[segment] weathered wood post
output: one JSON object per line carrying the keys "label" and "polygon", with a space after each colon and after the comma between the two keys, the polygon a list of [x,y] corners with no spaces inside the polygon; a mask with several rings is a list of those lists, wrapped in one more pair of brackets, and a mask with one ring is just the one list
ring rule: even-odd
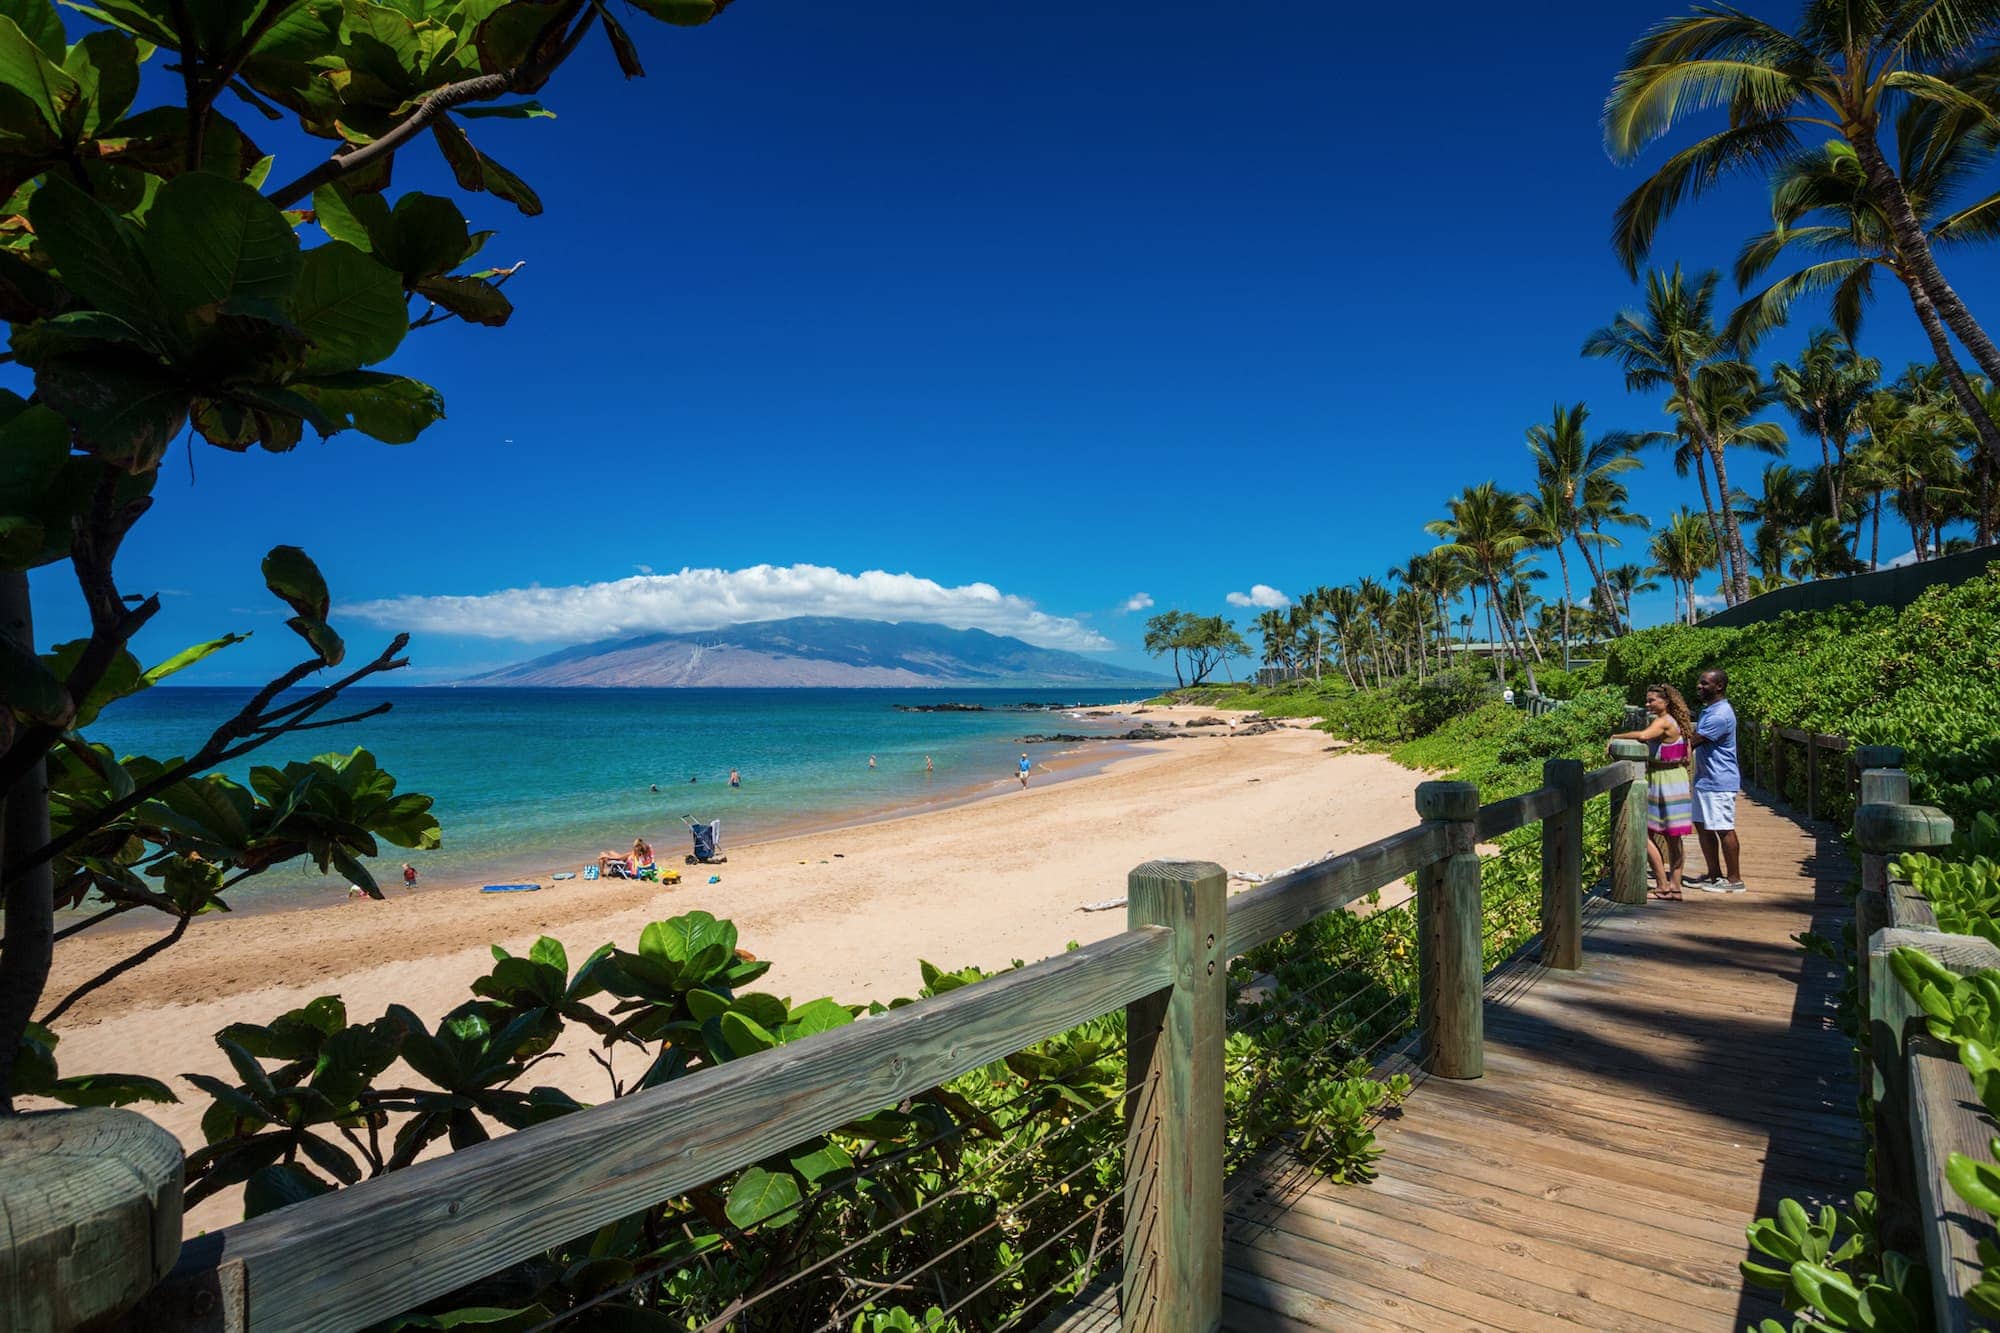
{"label": "weathered wood post", "polygon": [[[1888,903],[1888,868],[1892,852],[1867,848],[1861,829],[1861,811],[1872,806],[1909,806],[1910,790],[1907,775],[1899,768],[1872,768],[1862,773],[1859,782],[1859,803],[1856,808],[1856,834],[1861,852],[1861,884],[1856,899],[1855,937],[1857,941],[1857,991],[1864,998],[1870,994],[1870,961],[1866,945],[1875,932],[1891,924]],[[1870,816],[1871,821],[1879,821],[1882,816]]]}
{"label": "weathered wood post", "polygon": [[138,1113],[109,1107],[34,1113],[0,1120],[0,1313],[12,1333],[47,1333],[103,1324],[130,1309],[173,1267],[181,1245],[183,1154],[176,1137]]}
{"label": "weathered wood post", "polygon": [[1122,1291],[1123,1328],[1129,1333],[1210,1333],[1221,1324],[1222,1270],[1226,959],[1224,955],[1226,873],[1213,862],[1152,862],[1134,868],[1128,878],[1128,923],[1131,927],[1164,926],[1175,932],[1174,984],[1127,1007],[1127,1087],[1131,1102],[1127,1127]]}
{"label": "weathered wood post", "polygon": [[1581,878],[1584,804],[1583,789],[1584,767],[1580,760],[1550,759],[1544,763],[1544,785],[1555,789],[1563,797],[1563,809],[1544,820],[1542,850],[1542,915],[1544,932],[1542,962],[1545,966],[1573,971],[1582,965],[1581,922],[1582,907]]}
{"label": "weathered wood post", "polygon": [[1423,1067],[1442,1077],[1462,1079],[1479,1078],[1483,1072],[1483,932],[1479,857],[1475,849],[1479,799],[1476,784],[1457,782],[1425,782],[1417,788],[1416,805],[1423,820],[1446,824],[1451,851],[1445,858],[1419,869],[1417,889],[1419,936],[1420,1023]]}
{"label": "weathered wood post", "polygon": [[1820,817],[1820,736],[1809,730],[1806,734],[1806,821],[1808,825]]}
{"label": "weathered wood post", "polygon": [[1640,766],[1636,777],[1611,788],[1612,880],[1612,899],[1621,904],[1638,905],[1646,902],[1647,849],[1646,808],[1647,779],[1644,767],[1649,751],[1644,741],[1616,740],[1610,744],[1610,755],[1616,761],[1637,762]]}
{"label": "weathered wood post", "polygon": [[1790,800],[1788,789],[1789,762],[1782,728],[1774,723],[1770,728],[1773,779],[1772,793],[1780,804],[1789,804]]}

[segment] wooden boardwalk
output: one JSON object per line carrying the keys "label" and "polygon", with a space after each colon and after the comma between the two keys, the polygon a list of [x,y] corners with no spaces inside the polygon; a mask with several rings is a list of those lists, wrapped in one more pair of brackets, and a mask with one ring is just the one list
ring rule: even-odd
{"label": "wooden boardwalk", "polygon": [[[1586,924],[1584,969],[1557,973],[1529,963],[1505,970],[1488,983],[1485,1077],[1470,1081],[1424,1078],[1400,1111],[1377,1127],[1385,1152],[1372,1185],[1330,1185],[1286,1155],[1273,1154],[1232,1179],[1226,1201],[1225,1320],[1230,1329],[1500,1329],[1735,1330],[1782,1311],[1769,1294],[1743,1285],[1744,1227],[1787,1197],[1840,1203],[1861,1181],[1862,1147],[1849,1045],[1834,1026],[1836,969],[1801,953],[1789,937],[1807,929],[1834,936],[1848,909],[1840,888],[1851,874],[1831,830],[1815,831],[1745,796],[1739,814],[1748,892],[1627,908],[1593,899]],[[1110,1292],[1069,1328],[1116,1327]]]}

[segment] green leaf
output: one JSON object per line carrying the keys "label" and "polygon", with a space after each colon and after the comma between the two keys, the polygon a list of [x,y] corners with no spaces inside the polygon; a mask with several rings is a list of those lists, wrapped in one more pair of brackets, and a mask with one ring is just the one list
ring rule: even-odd
{"label": "green leaf", "polygon": [[791,1010],[784,1034],[787,1040],[794,1040],[834,1029],[852,1023],[854,1017],[847,1007],[827,998],[821,998]]}
{"label": "green leaf", "polygon": [[679,26],[698,26],[707,22],[715,16],[719,8],[714,0],[631,0],[635,7],[655,18]]}
{"label": "green leaf", "polygon": [[48,131],[59,131],[62,127],[62,108],[73,102],[81,93],[77,82],[60,68],[11,17],[0,15],[0,84],[21,93],[41,116]]}
{"label": "green leaf", "polygon": [[291,387],[341,428],[350,427],[384,443],[402,444],[414,441],[424,429],[444,417],[444,403],[435,388],[416,379],[367,370],[355,370],[297,380]]}
{"label": "green leaf", "polygon": [[312,196],[316,221],[331,239],[346,243],[369,254],[376,249],[378,237],[387,237],[392,229],[389,207],[379,194],[351,193],[334,184],[319,187]]}
{"label": "green leaf", "polygon": [[293,321],[314,343],[304,368],[310,373],[351,370],[385,359],[394,352],[409,328],[403,288],[398,275],[349,244],[333,242],[306,252],[288,311]]}
{"label": "green leaf", "polygon": [[121,34],[98,30],[85,35],[62,59],[63,70],[77,82],[80,91],[66,118],[71,136],[78,138],[94,137],[102,128],[117,121],[129,108],[140,86],[136,43]]}
{"label": "green leaf", "polygon": [[568,962],[566,952],[560,942],[550,937],[544,936],[538,938],[531,948],[528,956],[531,961],[544,964],[554,968],[566,975],[568,971]]}
{"label": "green leaf", "polygon": [[769,1049],[778,1044],[778,1038],[752,1019],[732,1010],[724,1014],[719,1021],[721,1035],[729,1050],[738,1057]]}
{"label": "green leaf", "polygon": [[161,1103],[177,1103],[179,1099],[163,1082],[150,1077],[131,1074],[74,1075],[59,1079],[44,1095],[73,1107],[124,1106],[140,1102]]}
{"label": "green leaf", "polygon": [[201,171],[178,176],[161,187],[148,218],[145,248],[166,295],[179,309],[186,310],[239,298],[282,304],[291,293],[303,267],[298,240],[284,214],[250,186]]}
{"label": "green leaf", "polygon": [[[28,207],[28,217],[64,284],[84,301],[151,333],[165,324],[165,306],[144,254],[139,231],[59,176],[52,176],[37,190]],[[7,25],[0,20],[0,34]]]}
{"label": "green leaf", "polygon": [[747,1230],[797,1206],[802,1200],[797,1178],[788,1172],[774,1172],[754,1166],[745,1170],[730,1189],[724,1211],[729,1221],[739,1229]]}
{"label": "green leaf", "polygon": [[34,653],[6,634],[0,633],[0,693],[17,714],[49,726],[66,727],[75,713],[70,695],[57,676],[48,669]]}
{"label": "green leaf", "polygon": [[65,55],[67,41],[61,19],[50,0],[0,0],[0,15],[12,20],[50,61],[62,61]]}
{"label": "green leaf", "polygon": [[531,216],[540,214],[544,208],[535,192],[511,172],[475,148],[450,115],[442,115],[431,123],[434,136],[460,185],[467,190],[489,192],[516,205],[522,213]]}
{"label": "green leaf", "polygon": [[298,546],[280,545],[272,548],[263,560],[261,569],[267,588],[301,615],[323,620],[330,611],[330,596],[326,583],[315,562]]}
{"label": "green leaf", "polygon": [[391,243],[377,246],[377,258],[402,273],[406,286],[413,286],[422,278],[445,273],[460,262],[469,244],[469,231],[462,213],[450,199],[413,191],[397,200],[392,216]]}
{"label": "green leaf", "polygon": [[515,119],[538,118],[555,118],[555,113],[536,101],[529,101],[500,105],[476,105],[457,108],[455,114],[468,118],[506,118]]}
{"label": "green leaf", "polygon": [[222,637],[189,647],[144,672],[142,678],[142,687],[148,687],[201,661],[216,652],[246,640],[251,635],[230,633]]}
{"label": "green leaf", "polygon": [[137,475],[154,469],[187,421],[192,397],[187,387],[143,352],[107,350],[95,355],[56,355],[34,363],[36,389],[44,402],[70,421],[84,445],[109,462]]}
{"label": "green leaf", "polygon": [[244,1216],[247,1220],[308,1199],[332,1192],[334,1188],[297,1163],[280,1163],[264,1167],[252,1174],[244,1187]]}
{"label": "green leaf", "polygon": [[302,637],[318,655],[326,666],[337,666],[344,658],[344,641],[325,621],[310,617],[297,616],[287,619],[286,626]]}
{"label": "green leaf", "polygon": [[88,465],[70,466],[68,426],[55,411],[38,404],[20,411],[0,425],[0,524],[12,518],[13,526],[0,529],[0,563],[15,568],[31,567],[67,553],[72,535],[68,520],[86,502],[88,487],[79,485],[75,472]]}
{"label": "green leaf", "polygon": [[497,327],[506,324],[513,311],[512,303],[498,287],[482,279],[463,276],[436,276],[423,279],[416,284],[415,291],[468,322]]}
{"label": "green leaf", "polygon": [[1952,1153],[1948,1160],[1946,1171],[1947,1178],[1961,1197],[1969,1203],[1991,1215],[2000,1217],[2000,1168],[1990,1163],[1980,1162],[1958,1153]]}

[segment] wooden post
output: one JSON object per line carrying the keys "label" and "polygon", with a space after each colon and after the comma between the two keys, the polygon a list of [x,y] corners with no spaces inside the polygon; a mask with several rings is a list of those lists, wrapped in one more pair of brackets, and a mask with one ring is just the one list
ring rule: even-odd
{"label": "wooden post", "polygon": [[1644,742],[1617,739],[1610,744],[1610,755],[1614,760],[1640,762],[1642,770],[1638,777],[1611,789],[1612,881],[1612,900],[1629,906],[1646,903],[1647,850],[1646,805],[1647,779],[1642,767],[1648,756],[1648,748]]}
{"label": "wooden post", "polygon": [[143,1116],[123,1109],[92,1108],[32,1113],[0,1120],[0,1310],[16,1333],[46,1333],[102,1324],[127,1311],[172,1269],[181,1246],[182,1154],[178,1139]]}
{"label": "wooden post", "polygon": [[1175,984],[1127,1007],[1127,1086],[1131,1101],[1127,1126],[1122,1296],[1123,1326],[1127,1333],[1211,1333],[1221,1327],[1226,971],[1224,952],[1226,873],[1213,862],[1152,862],[1134,868],[1128,879],[1129,926],[1165,926],[1175,933]]}
{"label": "wooden post", "polygon": [[1908,1254],[1921,1254],[1916,1213],[1917,1186],[1910,1142],[1907,1043],[1911,1033],[1921,1033],[1923,1015],[1915,1000],[1907,994],[1888,964],[1888,957],[1901,947],[1917,948],[1959,975],[2000,966],[2000,948],[1979,937],[1890,928],[1875,931],[1864,950],[1869,960],[1868,1044],[1875,1136],[1875,1185],[1882,1202],[1882,1244]]}
{"label": "wooden post", "polygon": [[1778,803],[1788,805],[1790,800],[1788,789],[1789,764],[1782,728],[1773,723],[1770,728],[1773,779],[1772,793]]}
{"label": "wooden post", "polygon": [[[1876,932],[1890,925],[1888,901],[1888,864],[1892,853],[1887,850],[1872,850],[1865,846],[1861,847],[1861,882],[1856,898],[1855,938],[1864,946],[1857,949],[1857,991],[1864,998],[1871,994],[1870,958],[1865,944]],[[1860,781],[1861,801],[1856,810],[1857,838],[1862,809],[1879,806],[1905,806],[1909,804],[1909,787],[1907,775],[1896,769],[1873,769],[1863,774]]]}
{"label": "wooden post", "polygon": [[1475,823],[1480,802],[1476,785],[1462,782],[1425,782],[1417,788],[1416,805],[1422,819],[1450,824],[1451,854],[1420,869],[1417,878],[1419,936],[1420,1022],[1423,1067],[1435,1075],[1458,1079],[1478,1078],[1483,1072],[1483,932],[1479,858],[1475,849]]}
{"label": "wooden post", "polygon": [[1818,754],[1816,733],[1807,731],[1804,738],[1806,773],[1805,813],[1807,822],[1815,822],[1818,816]]}
{"label": "wooden post", "polygon": [[1542,920],[1544,933],[1542,959],[1545,966],[1573,971],[1581,966],[1581,873],[1584,802],[1583,791],[1584,766],[1580,760],[1550,759],[1544,763],[1544,785],[1555,788],[1564,798],[1564,809],[1544,820],[1542,851]]}

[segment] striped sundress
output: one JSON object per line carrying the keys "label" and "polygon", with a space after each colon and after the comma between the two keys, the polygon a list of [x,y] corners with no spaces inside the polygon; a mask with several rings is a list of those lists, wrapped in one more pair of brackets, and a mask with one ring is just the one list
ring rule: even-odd
{"label": "striped sundress", "polygon": [[1647,768],[1647,827],[1649,833],[1686,837],[1694,832],[1691,784],[1687,765],[1689,746],[1685,737],[1669,741],[1653,742]]}

